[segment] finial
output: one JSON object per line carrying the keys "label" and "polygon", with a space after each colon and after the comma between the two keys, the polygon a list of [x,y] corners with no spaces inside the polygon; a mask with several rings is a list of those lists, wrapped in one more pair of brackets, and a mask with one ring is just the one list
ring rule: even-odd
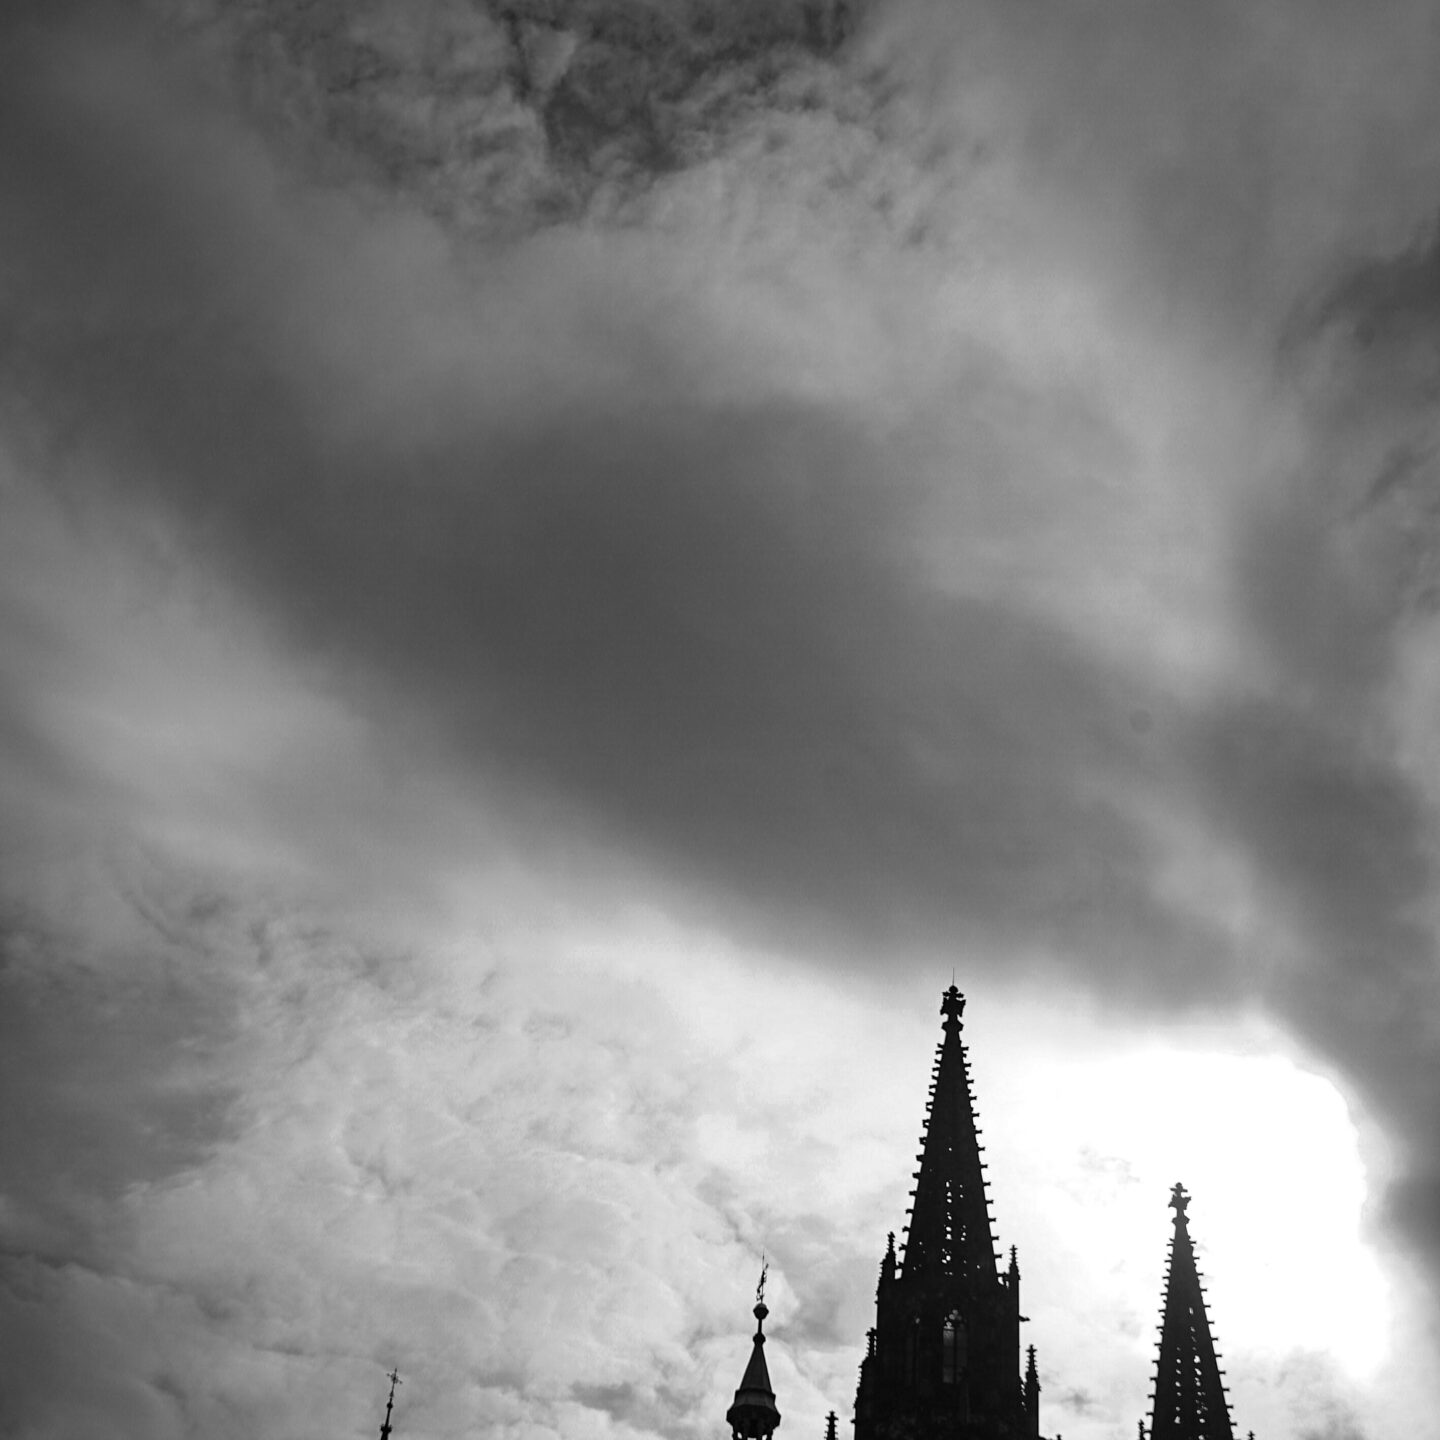
{"label": "finial", "polygon": [[1186,1218],[1186,1209],[1191,1198],[1186,1192],[1183,1184],[1177,1182],[1172,1188],[1169,1206],[1177,1212],[1177,1220],[1182,1221]]}
{"label": "finial", "polygon": [[756,1303],[752,1312],[760,1323],[757,1329],[757,1338],[762,1338],[763,1322],[769,1312],[764,1299],[765,1288],[768,1276],[768,1259],[762,1251],[762,1267],[756,1290]]}
{"label": "finial", "polygon": [[950,1030],[952,1021],[956,1028],[959,1028],[965,1005],[965,998],[952,981],[952,985],[945,991],[942,1000],[941,1012],[947,1019],[946,1029]]}
{"label": "finial", "polygon": [[388,1377],[390,1381],[390,1387],[387,1402],[385,1418],[380,1431],[380,1440],[388,1440],[392,1432],[391,1419],[395,1396],[396,1387],[401,1383],[397,1368],[393,1368]]}

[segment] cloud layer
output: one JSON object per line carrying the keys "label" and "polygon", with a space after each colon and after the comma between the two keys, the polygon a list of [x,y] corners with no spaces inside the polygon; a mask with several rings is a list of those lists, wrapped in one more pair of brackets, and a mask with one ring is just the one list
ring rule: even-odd
{"label": "cloud layer", "polygon": [[[245,1286],[275,1284],[242,1313],[289,1317],[259,1348],[308,1355],[320,1297],[342,1354],[364,1349],[343,1315],[413,1176],[443,1155],[454,1193],[428,1196],[406,1264],[452,1271],[456,1329],[495,1340],[449,1360],[481,1387],[492,1423],[572,1428],[575,1405],[617,1428],[678,1434],[712,1397],[669,1343],[701,1354],[728,1318],[653,1288],[667,1256],[629,1251],[634,1213],[727,1257],[754,1236],[715,1232],[726,1180],[695,1170],[697,1110],[741,1103],[672,1089],[692,1053],[646,1062],[598,981],[573,1084],[542,1104],[534,1088],[564,1068],[540,1033],[500,1034],[493,1075],[470,1056],[462,1014],[488,1014],[472,958],[432,962],[457,907],[492,936],[510,977],[551,924],[644,908],[859,992],[953,954],[973,973],[1057,977],[1125,1015],[1263,1011],[1331,1066],[1396,1146],[1384,1217],[1405,1249],[1440,1276],[1434,945],[1434,194],[1440,142],[1421,7],[1105,7],[1080,13],[979,5],[720,9],[616,3],[542,6],[166,6],[11,20],[0,90],[0,365],[4,402],[3,762],[7,1019],[21,1179],[5,1200],[14,1310],[47,1377],[68,1324],[108,1347],[138,1313],[168,1331],[197,1305],[195,1368]],[[288,1401],[241,1368],[202,1401],[182,1378],[94,1393],[63,1413],[22,1396],[19,1433],[176,1433],[221,1433]],[[575,1130],[506,1138],[505,1085]],[[549,1305],[503,1342],[474,1296],[509,1314],[522,1290]],[[342,1273],[268,1273],[255,1257],[322,1251]],[[630,992],[647,1035],[671,1028],[649,979]],[[617,1316],[645,1315],[631,1349],[595,1346]],[[260,917],[272,905],[296,918],[279,961]],[[203,1235],[219,1226],[235,1243],[206,1284]],[[794,1325],[830,1355],[842,1324],[808,1315]],[[471,1133],[494,1140],[494,1172],[454,1156]],[[136,1292],[118,1300],[106,1266],[123,1250]],[[415,1034],[376,1031],[386,996]],[[508,991],[500,1031],[540,1003]],[[554,1255],[527,1225],[577,1247]]]}

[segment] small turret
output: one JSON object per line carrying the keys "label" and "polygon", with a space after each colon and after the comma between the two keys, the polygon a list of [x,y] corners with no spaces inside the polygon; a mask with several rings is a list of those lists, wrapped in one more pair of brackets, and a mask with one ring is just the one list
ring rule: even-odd
{"label": "small turret", "polygon": [[1027,1437],[1039,1437],[1039,1398],[1041,1387],[1039,1380],[1035,1346],[1030,1344],[1027,1348],[1027,1362],[1024,1380],[1024,1402]]}
{"label": "small turret", "polygon": [[836,1412],[832,1410],[827,1414],[825,1440],[837,1440],[837,1416]]}
{"label": "small turret", "polygon": [[770,1382],[764,1351],[763,1322],[769,1312],[764,1302],[764,1288],[769,1266],[763,1264],[753,1312],[757,1322],[751,1357],[725,1419],[731,1428],[733,1440],[769,1440],[781,1419]]}

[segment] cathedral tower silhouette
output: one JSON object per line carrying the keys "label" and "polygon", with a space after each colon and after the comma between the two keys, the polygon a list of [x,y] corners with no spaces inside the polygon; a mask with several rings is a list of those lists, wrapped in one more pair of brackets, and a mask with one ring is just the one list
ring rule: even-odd
{"label": "cathedral tower silhouette", "polygon": [[938,1046],[907,1234],[901,1255],[897,1257],[893,1232],[880,1267],[875,1323],[860,1370],[855,1412],[855,1440],[1006,1440],[1038,1436],[1038,1383],[1032,1362],[1025,1381],[1020,1376],[1020,1272],[1014,1247],[1002,1273],[996,1251],[966,1052],[961,1037],[964,997],[952,983],[942,999],[943,1037]]}
{"label": "cathedral tower silhouette", "polygon": [[[943,1035],[937,1049],[905,1241],[898,1255],[892,1231],[880,1266],[874,1327],[869,1331],[855,1399],[854,1440],[1040,1440],[1039,1400],[1041,1389],[1034,1345],[1027,1347],[1023,1375],[1020,1362],[1020,1268],[1014,1246],[1003,1270],[996,1249],[967,1055],[961,1036],[965,999],[953,983],[942,995]],[[1141,1440],[1235,1440],[1188,1224],[1186,1191],[1177,1183],[1169,1201],[1175,1211],[1149,1431],[1140,1423]],[[770,1440],[780,1421],[764,1355],[764,1270],[753,1310],[758,1322],[750,1361],[726,1418],[734,1440]],[[826,1440],[837,1440],[834,1411],[827,1417]]]}

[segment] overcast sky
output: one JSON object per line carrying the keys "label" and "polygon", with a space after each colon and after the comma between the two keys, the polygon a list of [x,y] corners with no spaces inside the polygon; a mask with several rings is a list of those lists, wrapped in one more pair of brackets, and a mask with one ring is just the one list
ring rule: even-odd
{"label": "overcast sky", "polygon": [[373,1434],[398,1364],[397,1435],[636,1440],[714,1437],[744,1365],[759,1253],[772,1257],[772,1368],[788,1433],[818,1440],[826,1409],[848,1418],[886,1230],[900,1228],[943,987],[963,988],[1003,1244],[1019,1242],[1048,1434],[1120,1436],[1144,1413],[1172,1181],[1187,1181],[1241,1424],[1269,1440],[1380,1440],[1433,1423],[1440,1361],[1440,885],[1440,427],[1440,21],[1424,0],[1025,0],[314,0],[157,0],[144,5],[11,4],[0,26],[0,1430],[25,1440]]}

